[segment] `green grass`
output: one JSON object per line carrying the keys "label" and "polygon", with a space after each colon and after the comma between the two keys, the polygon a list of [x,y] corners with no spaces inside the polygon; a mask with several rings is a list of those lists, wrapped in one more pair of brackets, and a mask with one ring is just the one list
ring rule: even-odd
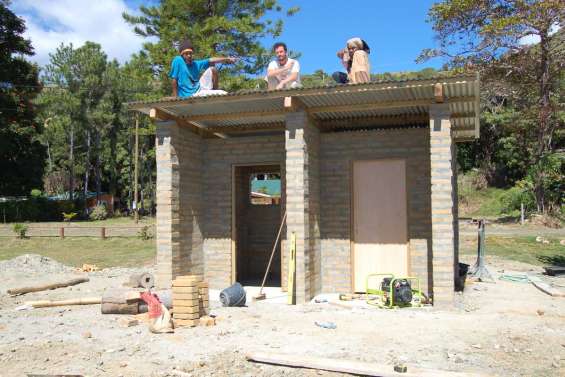
{"label": "green grass", "polygon": [[[559,239],[555,238],[547,238],[551,244],[544,244],[536,241],[534,237],[520,237],[488,236],[487,234],[485,248],[486,255],[494,255],[506,259],[537,265],[550,265],[565,266],[565,246],[559,244]],[[476,254],[476,237],[466,237],[461,240],[460,246],[462,254]]]}
{"label": "green grass", "polygon": [[27,239],[3,238],[0,244],[0,260],[10,259],[23,254],[30,253],[39,254],[54,259],[63,264],[78,267],[85,263],[96,265],[100,268],[113,267],[139,267],[153,262],[156,252],[155,240],[143,240],[136,238],[109,238],[104,240],[95,238],[67,238],[63,239],[52,237],[39,237]]}

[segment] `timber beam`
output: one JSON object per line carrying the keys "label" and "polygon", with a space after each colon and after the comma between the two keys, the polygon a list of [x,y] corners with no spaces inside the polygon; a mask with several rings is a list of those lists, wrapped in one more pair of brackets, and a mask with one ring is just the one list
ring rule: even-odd
{"label": "timber beam", "polygon": [[224,134],[210,132],[206,127],[194,121],[189,121],[180,117],[174,115],[160,108],[152,108],[149,113],[150,118],[153,120],[171,120],[176,122],[181,126],[185,127],[202,137],[213,137],[226,138]]}

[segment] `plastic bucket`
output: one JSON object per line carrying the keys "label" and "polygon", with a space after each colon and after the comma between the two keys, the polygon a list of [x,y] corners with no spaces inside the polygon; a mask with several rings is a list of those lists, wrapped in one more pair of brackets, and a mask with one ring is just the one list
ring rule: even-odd
{"label": "plastic bucket", "polygon": [[225,289],[220,292],[220,301],[224,307],[238,307],[245,306],[246,300],[246,293],[243,287],[240,283],[236,282],[231,286]]}

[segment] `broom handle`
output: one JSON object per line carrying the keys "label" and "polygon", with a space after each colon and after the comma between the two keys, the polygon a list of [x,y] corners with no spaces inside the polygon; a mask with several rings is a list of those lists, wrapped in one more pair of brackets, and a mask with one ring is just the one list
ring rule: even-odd
{"label": "broom handle", "polygon": [[260,294],[262,294],[263,290],[266,280],[274,255],[282,230],[284,224],[286,219],[287,214],[285,209],[285,212],[282,219],[274,245],[272,251],[268,264],[262,283],[259,293]]}

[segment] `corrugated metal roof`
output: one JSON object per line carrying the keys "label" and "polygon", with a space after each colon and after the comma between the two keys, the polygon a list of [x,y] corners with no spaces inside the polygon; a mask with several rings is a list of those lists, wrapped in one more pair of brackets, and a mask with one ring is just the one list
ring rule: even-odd
{"label": "corrugated metal roof", "polygon": [[130,109],[149,114],[151,109],[158,109],[164,117],[181,118],[188,122],[197,122],[200,126],[228,131],[236,127],[243,129],[251,124],[256,130],[262,127],[270,129],[284,122],[289,109],[285,107],[285,97],[290,97],[299,103],[298,107],[308,112],[311,118],[321,124],[343,120],[370,119],[387,119],[391,117],[403,116],[421,121],[422,117],[428,114],[430,105],[436,104],[434,87],[438,84],[442,85],[445,102],[449,104],[454,130],[464,131],[467,139],[471,132],[478,138],[479,92],[479,82],[477,77],[465,76],[453,76],[428,79],[384,81],[352,85],[338,85],[308,88],[266,91],[241,91],[229,94],[182,99],[176,98],[166,98],[156,101],[133,102],[128,104]]}

